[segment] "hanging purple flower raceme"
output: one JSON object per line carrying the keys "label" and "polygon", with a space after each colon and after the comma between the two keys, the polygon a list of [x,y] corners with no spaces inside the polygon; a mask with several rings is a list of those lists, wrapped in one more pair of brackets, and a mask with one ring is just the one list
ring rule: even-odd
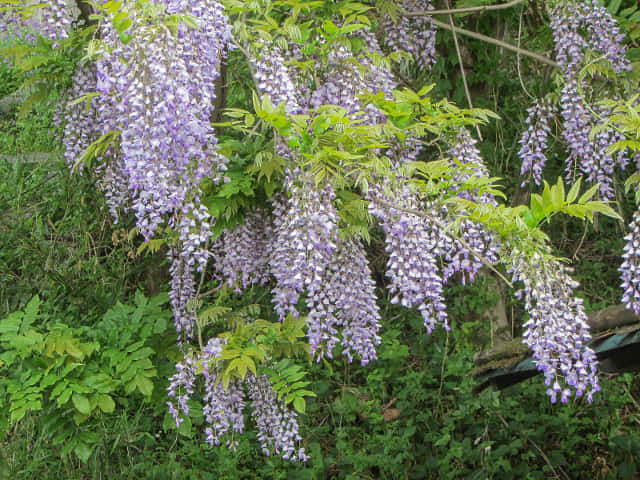
{"label": "hanging purple flower raceme", "polygon": [[607,153],[608,148],[620,138],[613,130],[606,130],[598,133],[592,142],[589,137],[592,128],[598,124],[599,118],[587,106],[585,97],[591,93],[585,81],[578,78],[583,64],[586,50],[590,50],[610,61],[616,74],[630,69],[630,61],[625,57],[626,49],[622,42],[624,38],[611,15],[594,1],[580,2],[560,2],[551,12],[551,23],[557,55],[556,59],[562,70],[565,82],[562,92],[561,103],[561,111],[563,118],[563,136],[568,147],[567,171],[569,178],[578,173],[585,174],[590,182],[600,183],[600,194],[604,200],[613,198],[614,194],[612,176],[616,161],[622,166],[627,162],[622,158],[615,159]]}
{"label": "hanging purple flower raceme", "polygon": [[184,420],[181,416],[180,411],[185,416],[189,417],[190,411],[188,402],[195,390],[197,362],[196,358],[190,354],[185,354],[183,361],[176,364],[177,373],[169,379],[168,396],[176,399],[176,404],[172,401],[168,401],[169,411],[174,418],[177,429]]}
{"label": "hanging purple flower raceme", "polygon": [[342,327],[342,352],[351,362],[354,355],[358,355],[363,366],[377,358],[376,347],[381,341],[378,335],[381,318],[376,300],[375,287],[364,247],[361,242],[355,239],[339,240],[337,251],[332,263],[329,267],[329,284],[333,286],[331,290],[333,296],[332,300],[336,307],[335,316]]}
{"label": "hanging purple flower raceme", "polygon": [[576,397],[586,393],[588,400],[592,401],[592,395],[600,389],[597,374],[597,359],[595,353],[587,345],[591,338],[582,300],[574,296],[573,291],[578,285],[569,275],[566,268],[556,261],[547,261],[539,253],[529,257],[515,250],[511,256],[510,272],[514,282],[519,281],[525,285],[520,294],[524,297],[526,310],[531,317],[525,324],[524,342],[531,350],[539,370],[543,372],[551,401],[555,403],[559,395],[564,404],[574,392],[569,387],[575,389]]}
{"label": "hanging purple flower raceme", "polygon": [[[408,17],[399,12],[395,20],[388,14],[383,16],[382,25],[385,35],[384,41],[393,52],[408,52],[417,63],[418,67],[423,70],[428,70],[435,63],[436,53],[436,28],[429,17]],[[411,12],[435,9],[429,0],[401,0],[398,4],[403,10]]]}
{"label": "hanging purple flower raceme", "polygon": [[613,156],[607,153],[609,146],[619,140],[619,136],[612,130],[607,130],[597,133],[594,140],[590,139],[591,129],[597,125],[598,120],[587,108],[578,92],[576,80],[570,79],[563,88],[561,99],[561,112],[564,118],[563,127],[563,134],[569,153],[567,160],[567,177],[571,179],[578,174],[584,174],[590,183],[600,183],[599,191],[603,199],[608,200],[614,198],[613,175],[616,162]]}
{"label": "hanging purple flower raceme", "polygon": [[[66,161],[69,168],[73,168],[84,152],[97,138],[99,127],[97,123],[97,113],[96,109],[98,101],[95,97],[88,101],[84,101],[63,107],[58,114],[61,123],[66,121],[62,142]],[[75,101],[85,94],[95,92],[97,79],[95,66],[89,64],[78,67],[74,74],[70,91],[66,96],[69,102]]]}
{"label": "hanging purple flower raceme", "polygon": [[58,41],[69,37],[68,30],[73,20],[68,4],[67,0],[49,0],[44,8],[39,9],[36,13],[41,15],[39,25],[35,25],[42,34],[45,37],[52,41],[57,46]]}
{"label": "hanging purple flower raceme", "polygon": [[[341,329],[343,352],[351,360],[356,353],[364,364],[375,358],[375,346],[378,342],[379,315],[368,265],[360,244],[354,240],[339,241],[337,233],[338,217],[333,202],[336,195],[331,185],[318,185],[306,178],[303,172],[297,169],[288,175],[285,185],[288,197],[274,199],[275,241],[270,263],[271,271],[275,278],[274,301],[281,318],[290,313],[297,315],[296,305],[303,294],[309,312],[307,316],[309,342],[317,361],[326,356],[331,358],[333,349],[340,343]],[[329,55],[329,64],[317,72],[320,82],[310,96],[310,107],[317,107],[324,104],[335,104],[346,108],[351,115],[364,110],[357,96],[379,83],[390,92],[391,76],[369,65],[364,57],[356,56],[344,47],[339,47]],[[289,69],[283,64],[283,60],[272,56],[268,71],[275,72],[275,81],[260,88],[272,98],[272,103],[287,102],[287,112],[296,112],[300,101],[289,80]],[[365,111],[364,121],[379,123],[381,115],[368,107]],[[282,147],[282,155],[290,161],[294,161],[294,153]],[[362,279],[362,284],[350,284],[346,279]],[[369,70],[369,74],[361,72],[357,65]],[[374,85],[373,78],[384,78]],[[354,289],[355,285],[361,285],[359,292]],[[256,62],[256,71],[260,71],[260,64]],[[256,74],[260,83],[262,77]]]}
{"label": "hanging purple flower raceme", "polygon": [[640,212],[636,212],[630,225],[630,232],[625,238],[626,244],[623,251],[623,261],[619,269],[621,274],[623,294],[622,301],[625,306],[630,310],[634,311],[638,316],[640,313]]}
{"label": "hanging purple flower raceme", "polygon": [[[425,207],[407,186],[402,186],[390,195],[385,192],[385,187],[371,187],[369,210],[372,215],[378,219],[385,234],[386,251],[389,256],[387,264],[387,275],[390,281],[389,290],[393,296],[392,303],[398,303],[407,308],[417,307],[424,319],[425,326],[430,334],[437,324],[441,324],[448,330],[447,314],[443,296],[443,279],[438,266],[438,257],[446,252],[440,246],[449,240],[442,241],[440,229],[430,227],[428,218],[403,211],[408,210],[424,211]],[[391,205],[401,207],[396,210]]]}
{"label": "hanging purple flower raceme", "polygon": [[522,161],[520,176],[526,177],[521,186],[526,185],[532,178],[536,185],[540,185],[542,181],[542,171],[546,163],[546,159],[545,152],[547,148],[548,137],[550,132],[549,122],[553,115],[553,107],[549,101],[542,99],[535,99],[532,104],[527,110],[528,116],[526,120],[528,127],[523,133],[519,142],[521,146],[518,154]]}
{"label": "hanging purple flower raceme", "polygon": [[212,249],[213,253],[213,259],[218,279],[227,283],[230,288],[235,287],[237,293],[254,284],[265,285],[270,279],[269,263],[272,246],[275,242],[273,220],[271,213],[264,209],[257,208],[248,212],[242,222],[234,228],[224,230]]}
{"label": "hanging purple flower raceme", "polygon": [[299,433],[296,413],[284,405],[284,399],[280,399],[270,383],[268,377],[264,375],[255,376],[249,375],[246,380],[252,411],[251,415],[258,429],[258,438],[262,445],[263,452],[268,456],[273,452],[282,456],[285,460],[306,462],[308,458],[303,448],[298,448],[297,444],[302,439]]}
{"label": "hanging purple flower raceme", "polygon": [[169,271],[171,276],[169,297],[170,296],[176,330],[178,334],[178,338],[180,342],[192,338],[197,318],[193,301],[196,296],[197,288],[195,280],[195,268],[189,265],[187,259],[175,248],[171,248],[168,255],[171,262]]}
{"label": "hanging purple flower raceme", "polygon": [[[170,250],[172,285],[171,297],[177,329],[183,341],[192,335],[195,318],[192,303],[197,290],[193,276],[206,266],[209,254],[207,244],[211,234],[211,218],[200,200],[200,183],[205,177],[217,182],[223,180],[227,160],[217,153],[217,141],[210,122],[215,96],[215,82],[219,75],[220,63],[230,39],[230,29],[222,5],[214,0],[164,2],[165,10],[159,15],[188,14],[197,20],[199,28],[189,28],[181,23],[175,34],[160,22],[149,22],[131,5],[124,5],[135,25],[128,43],[122,43],[110,20],[100,25],[100,35],[104,48],[96,66],[96,88],[100,95],[95,101],[95,109],[100,130],[95,135],[119,132],[119,143],[110,149],[100,170],[102,187],[109,203],[110,210],[116,215],[122,209],[133,211],[139,230],[147,240],[165,223],[178,233],[178,243]],[[77,143],[71,134],[68,139],[67,160],[73,163],[78,153]]]}
{"label": "hanging purple flower raceme", "polygon": [[[496,263],[499,259],[500,244],[496,234],[478,222],[465,218],[460,223],[457,235],[441,235],[446,242],[443,246],[444,254],[443,275],[445,282],[456,273],[461,273],[463,284],[468,279],[473,282],[477,273],[486,263]],[[459,166],[453,180],[456,189],[472,178],[485,178],[490,175],[476,145],[477,141],[473,139],[467,130],[463,128],[458,135],[457,142],[449,152],[449,156],[452,160],[451,167],[456,168],[455,160]],[[476,202],[482,205],[498,205],[494,197],[486,192],[481,193],[463,189],[456,194],[462,198]],[[447,229],[453,220],[447,210],[443,208],[438,216],[440,225],[433,225],[432,228]],[[464,215],[464,211],[457,214]]]}
{"label": "hanging purple flower raceme", "polygon": [[319,274],[331,260],[336,248],[338,216],[333,205],[335,194],[329,185],[322,189],[318,188],[310,181],[298,183],[290,178],[288,188],[289,196],[285,199],[274,199],[275,243],[270,263],[271,271],[276,281],[276,286],[273,291],[275,308],[282,320],[288,313],[298,316],[296,305],[303,291],[311,287],[318,287]]}
{"label": "hanging purple flower raceme", "polygon": [[286,112],[293,114],[297,114],[301,113],[299,93],[291,77],[283,55],[280,49],[274,46],[269,46],[261,49],[259,53],[249,60],[253,67],[254,75],[258,90],[264,95],[268,96],[274,106],[284,103]]}
{"label": "hanging purple flower raceme", "polygon": [[[205,420],[209,425],[205,429],[207,442],[211,445],[220,445],[222,436],[230,432],[242,434],[245,426],[243,412],[245,404],[244,397],[244,390],[241,382],[237,380],[233,381],[225,388],[220,380],[218,369],[213,363],[221,355],[225,342],[222,338],[211,338],[199,358],[203,368],[204,385],[205,391],[203,413]],[[227,442],[228,447],[235,450],[238,442],[230,438]]]}
{"label": "hanging purple flower raceme", "polygon": [[[329,54],[328,63],[321,71],[322,75],[318,75],[320,82],[310,96],[310,104],[311,108],[317,108],[321,105],[335,105],[345,108],[354,120],[359,120],[367,124],[376,125],[384,123],[386,119],[376,107],[371,104],[363,106],[359,96],[367,92],[377,93],[381,91],[390,99],[391,92],[397,85],[391,74],[388,70],[373,63],[369,55],[361,52],[355,54],[349,49],[343,46],[339,46]],[[361,31],[357,35],[370,50],[382,56],[375,34],[368,31]],[[356,116],[356,112],[362,112]]]}

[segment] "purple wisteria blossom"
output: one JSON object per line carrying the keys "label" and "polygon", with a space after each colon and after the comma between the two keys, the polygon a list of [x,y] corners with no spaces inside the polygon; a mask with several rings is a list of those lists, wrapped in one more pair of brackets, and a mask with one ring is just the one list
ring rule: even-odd
{"label": "purple wisteria blossom", "polygon": [[567,172],[569,177],[584,173],[590,182],[600,183],[600,193],[603,199],[612,199],[614,194],[612,176],[616,161],[622,166],[627,162],[622,158],[615,159],[607,153],[608,148],[621,137],[611,129],[598,133],[592,142],[589,137],[592,128],[598,124],[599,118],[604,112],[592,112],[586,103],[590,90],[585,80],[580,80],[579,75],[587,49],[609,60],[615,72],[620,73],[630,69],[630,61],[625,57],[626,49],[622,42],[624,37],[609,13],[594,1],[580,2],[567,2],[560,2],[551,12],[551,20],[556,52],[556,59],[561,68],[565,81],[560,102],[563,119],[563,135],[568,149]]}
{"label": "purple wisteria blossom", "polygon": [[[184,359],[176,365],[177,373],[169,379],[168,396],[177,402],[168,401],[169,411],[174,418],[178,428],[184,420],[183,416],[189,416],[190,412],[188,402],[195,392],[198,371],[202,372],[205,392],[203,412],[205,420],[208,425],[205,429],[206,440],[211,445],[220,445],[222,437],[228,433],[242,433],[245,427],[243,412],[245,406],[243,385],[239,380],[233,380],[226,389],[220,381],[215,361],[221,354],[226,341],[219,338],[211,338],[199,356],[189,352],[185,353]],[[227,446],[235,450],[238,443],[231,438],[227,442]]]}
{"label": "purple wisteria blossom", "polygon": [[[477,273],[487,262],[491,264],[497,262],[499,258],[500,244],[496,234],[480,223],[464,218],[460,223],[457,235],[443,235],[443,240],[449,240],[442,248],[445,250],[443,272],[445,282],[456,273],[460,273],[464,284],[467,280],[474,281]],[[454,184],[461,185],[473,178],[479,179],[488,177],[489,173],[476,145],[477,141],[473,139],[467,130],[462,128],[457,137],[457,141],[448,153],[449,157],[455,160],[461,168],[457,169],[453,179]],[[497,205],[496,201],[491,194],[463,189],[456,194],[462,198],[473,201],[482,205]],[[450,224],[453,220],[445,209],[441,209],[440,224],[445,226]],[[457,215],[464,215],[464,212],[458,212]],[[451,167],[456,168],[452,160]],[[433,228],[443,228],[441,225]]]}
{"label": "purple wisteria blossom", "polygon": [[215,99],[214,87],[230,37],[230,29],[222,5],[215,0],[196,1],[165,1],[162,15],[189,14],[199,23],[198,29],[180,25],[176,34],[154,22],[149,22],[133,8],[127,9],[136,26],[128,43],[122,43],[111,22],[102,23],[100,35],[105,47],[96,65],[95,89],[100,95],[91,102],[92,109],[86,115],[77,110],[70,118],[65,141],[67,161],[73,165],[89,138],[76,138],[76,131],[95,118],[97,128],[84,130],[86,136],[95,137],[116,131],[119,135],[117,148],[108,149],[99,168],[101,183],[112,213],[117,215],[120,210],[133,211],[138,229],[148,241],[163,224],[178,232],[178,242],[170,250],[172,282],[171,298],[177,329],[184,341],[193,333],[194,313],[190,304],[196,292],[194,275],[205,267],[209,256],[207,244],[211,234],[211,219],[206,209],[200,202],[200,183],[205,177],[219,183],[225,177],[226,159],[217,153],[217,142],[210,120]]}
{"label": "purple wisteria blossom", "polygon": [[[89,145],[96,140],[99,129],[96,108],[98,99],[93,99],[76,103],[60,110],[60,122],[65,121],[63,140],[64,155],[69,168],[73,168]],[[89,64],[79,66],[74,74],[70,91],[66,97],[69,102],[76,100],[85,94],[95,92],[97,79],[95,66]]]}
{"label": "purple wisteria blossom", "polygon": [[285,63],[285,59],[280,49],[274,46],[263,47],[258,54],[249,60],[253,67],[256,86],[262,94],[268,96],[274,106],[285,103],[285,110],[287,113],[296,114],[302,113],[300,105],[299,91],[296,87],[290,75],[289,69]]}
{"label": "purple wisteria blossom", "polygon": [[542,181],[542,171],[546,163],[546,159],[545,152],[547,148],[548,138],[550,131],[549,122],[553,115],[553,107],[549,101],[539,99],[535,99],[532,104],[527,110],[528,116],[526,120],[528,127],[523,133],[519,142],[521,147],[518,154],[522,161],[520,176],[526,177],[521,186],[527,184],[531,178],[536,185],[540,185]]}
{"label": "purple wisteria blossom", "polygon": [[252,417],[258,429],[258,437],[265,455],[269,455],[273,452],[282,456],[285,460],[306,462],[308,458],[303,448],[298,448],[297,444],[301,440],[296,413],[285,406],[284,399],[278,399],[277,393],[270,384],[268,377],[261,375],[257,377],[249,375],[246,380],[249,397],[251,401]]}
{"label": "purple wisteria blossom", "polygon": [[600,389],[597,374],[597,361],[595,353],[587,345],[591,338],[582,300],[574,296],[573,291],[578,285],[569,275],[566,267],[556,261],[545,259],[539,252],[529,257],[515,250],[511,256],[511,271],[514,282],[522,282],[524,287],[520,293],[524,298],[526,310],[531,317],[525,324],[524,342],[531,350],[539,370],[543,372],[551,401],[556,403],[558,395],[563,403],[574,393],[569,387],[575,388],[575,395],[580,396],[586,393],[588,400],[592,401],[592,395]]}
{"label": "purple wisteria blossom", "polygon": [[[398,12],[396,20],[387,14],[382,19],[382,25],[385,35],[384,41],[394,53],[399,51],[409,53],[417,63],[420,69],[427,70],[431,68],[436,59],[436,28],[429,17],[407,17]],[[429,0],[401,0],[397,5],[409,12],[433,10],[433,6]]]}
{"label": "purple wisteria blossom", "polygon": [[50,0],[44,8],[38,10],[41,16],[41,21],[38,30],[47,38],[53,41],[55,47],[60,39],[68,38],[69,35],[68,30],[73,20],[69,7],[66,0]]}
{"label": "purple wisteria blossom", "polygon": [[621,274],[623,294],[622,301],[628,309],[633,310],[638,316],[640,313],[640,212],[636,212],[630,225],[630,233],[625,238],[626,244],[624,248],[623,261],[619,269]]}
{"label": "purple wisteria blossom", "polygon": [[[375,358],[375,347],[378,343],[379,315],[369,268],[362,246],[357,240],[338,240],[338,216],[334,204],[335,192],[331,184],[317,185],[298,167],[287,172],[284,193],[272,199],[274,222],[272,248],[269,254],[269,270],[277,282],[273,290],[275,309],[282,320],[287,314],[298,315],[297,303],[303,298],[309,311],[307,318],[309,342],[316,359],[333,356],[332,350],[342,341],[343,352],[351,361],[354,355],[360,356],[361,363],[365,364]],[[351,115],[363,109],[357,96],[372,85],[370,76],[360,73],[357,63],[366,62],[345,49],[338,49],[330,58],[329,67],[317,75],[323,81],[310,96],[311,107],[332,103],[345,106]],[[286,102],[286,112],[295,113],[299,111],[300,102],[305,102],[304,88],[296,91],[290,79],[289,69],[280,53],[260,56],[251,61],[261,92],[269,96],[274,104]],[[295,153],[280,145],[280,153],[290,164],[295,162]],[[379,113],[365,109],[365,119],[378,122]],[[361,283],[349,283],[349,279],[356,280]]]}
{"label": "purple wisteria blossom", "polygon": [[[222,436],[230,432],[242,434],[245,426],[243,412],[245,404],[243,387],[241,382],[237,380],[231,381],[226,389],[220,380],[217,367],[213,363],[221,355],[225,340],[218,338],[211,338],[199,357],[202,364],[205,387],[205,391],[203,412],[205,420],[208,425],[205,429],[207,442],[211,445],[220,445]],[[238,443],[231,438],[227,442],[227,447],[235,450]]]}
{"label": "purple wisteria blossom", "polygon": [[228,287],[234,287],[238,293],[251,285],[258,284],[264,286],[270,279],[269,263],[272,246],[275,242],[274,235],[273,216],[265,209],[257,208],[248,212],[242,222],[234,228],[225,229],[212,248],[213,254],[213,261],[218,279],[227,283]]}
{"label": "purple wisteria blossom", "polygon": [[386,251],[389,256],[387,264],[387,275],[390,281],[389,289],[393,297],[391,303],[398,303],[407,308],[417,307],[423,317],[425,326],[430,334],[438,323],[448,329],[448,320],[443,295],[443,279],[439,268],[438,257],[446,252],[440,246],[445,243],[439,234],[441,229],[430,228],[428,218],[390,207],[389,205],[399,206],[403,209],[424,211],[424,206],[408,186],[400,186],[398,191],[390,195],[386,193],[384,188],[370,190],[370,213],[378,219],[385,234]]}
{"label": "purple wisteria blossom", "polygon": [[[363,121],[364,123],[374,125],[384,123],[385,118],[374,105],[363,106],[359,96],[367,92],[377,93],[382,90],[389,99],[391,96],[391,92],[397,85],[389,71],[374,64],[368,55],[363,52],[355,54],[344,46],[340,46],[330,53],[327,64],[323,69],[323,75],[320,82],[310,96],[310,104],[311,108],[317,108],[321,105],[335,105],[345,108],[352,118]],[[371,32],[359,32],[359,36],[371,51],[382,54],[375,37]]]}

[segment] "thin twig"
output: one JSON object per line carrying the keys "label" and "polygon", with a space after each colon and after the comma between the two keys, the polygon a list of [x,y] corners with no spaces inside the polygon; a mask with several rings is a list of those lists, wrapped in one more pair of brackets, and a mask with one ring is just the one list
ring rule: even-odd
{"label": "thin twig", "polygon": [[[402,207],[381,199],[376,199],[375,201],[385,206],[407,213],[428,219],[444,230],[449,228],[437,219],[422,211]],[[513,288],[513,284],[482,255],[477,252],[462,238],[456,238],[456,240],[472,254],[497,275],[511,288]]]}
{"label": "thin twig", "polygon": [[[561,478],[548,457],[544,452],[534,441],[529,438],[526,438],[525,441],[531,443],[538,451],[544,460],[551,469],[556,478],[559,479]],[[496,415],[509,430],[510,427],[509,423],[497,412],[495,412]],[[565,478],[569,479],[568,475],[561,469],[562,473]]]}
{"label": "thin twig", "polygon": [[403,16],[410,17],[428,17],[436,15],[446,15],[466,13],[481,13],[486,11],[507,9],[524,2],[526,0],[512,0],[512,1],[504,4],[492,5],[485,5],[481,6],[452,9],[449,8],[441,10],[408,11],[407,11],[398,6],[398,10]]}
{"label": "thin twig", "polygon": [[[470,109],[473,109],[473,105],[472,100],[469,89],[463,62],[458,40],[453,21],[453,17],[450,13],[448,16],[450,26],[451,26],[453,38],[461,73],[464,88],[468,103]],[[478,124],[476,122],[475,127],[480,141],[483,140],[480,129]],[[447,0],[446,4],[449,8],[449,0]]]}
{"label": "thin twig", "polygon": [[[520,62],[520,54],[519,50],[516,54],[516,63],[518,75],[519,80],[522,88],[526,95],[533,100],[535,99],[528,91],[523,81],[521,73]],[[522,26],[522,21],[524,8],[521,8],[519,19],[518,35],[517,48],[520,49],[521,42]]]}
{"label": "thin twig", "polygon": [[554,67],[559,67],[556,62],[549,58],[531,51],[517,47],[506,42],[475,32],[458,27],[452,27],[446,23],[441,22],[432,18],[432,23],[444,29],[451,31],[479,40],[505,48],[505,49],[520,53],[520,55],[527,56],[547,65]]}

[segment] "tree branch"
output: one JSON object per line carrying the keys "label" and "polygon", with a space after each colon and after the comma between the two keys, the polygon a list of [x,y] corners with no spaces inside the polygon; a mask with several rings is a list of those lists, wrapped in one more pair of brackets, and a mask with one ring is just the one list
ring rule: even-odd
{"label": "tree branch", "polygon": [[[457,36],[455,30],[455,26],[453,20],[453,15],[449,14],[448,17],[450,27],[453,29],[452,32],[455,47],[460,69],[465,93],[470,109],[473,109],[473,104],[470,92],[468,86],[464,65],[461,53]],[[483,140],[479,125],[476,123],[475,127],[480,141]],[[449,0],[447,0],[446,6],[449,7]]]}
{"label": "tree branch", "polygon": [[95,13],[92,6],[89,1],[83,0],[76,0],[76,5],[80,12],[82,17],[86,23],[86,25],[93,25],[97,24],[97,20],[92,20],[89,18],[91,14]]}
{"label": "tree branch", "polygon": [[494,10],[507,9],[524,2],[526,0],[513,0],[507,3],[495,5],[488,5],[472,7],[468,7],[455,9],[431,10],[419,11],[412,11],[410,12],[398,7],[398,11],[404,16],[409,17],[428,17],[436,15],[445,15],[465,13],[477,13]]}
{"label": "tree branch", "polygon": [[527,56],[547,65],[554,67],[559,67],[556,62],[549,58],[531,51],[520,48],[510,44],[485,35],[458,27],[452,26],[434,19],[430,20],[436,25],[446,30],[450,31],[492,44],[496,45],[515,52],[523,56]]}

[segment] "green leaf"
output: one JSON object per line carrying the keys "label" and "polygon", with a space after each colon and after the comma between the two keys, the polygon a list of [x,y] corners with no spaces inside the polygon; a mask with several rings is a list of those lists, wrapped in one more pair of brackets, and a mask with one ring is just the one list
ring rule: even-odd
{"label": "green leaf", "polygon": [[91,409],[89,399],[83,395],[78,393],[74,393],[72,397],[72,402],[75,408],[82,414],[87,416],[91,414]]}
{"label": "green leaf", "polygon": [[89,445],[83,442],[79,442],[74,448],[74,452],[83,463],[86,463],[91,455],[93,450],[93,446],[90,447]]}
{"label": "green leaf", "polygon": [[585,207],[589,209],[594,212],[598,212],[609,217],[622,221],[622,217],[608,204],[606,202],[598,201],[593,201],[585,204]]}
{"label": "green leaf", "polygon": [[97,404],[102,412],[107,413],[112,413],[115,408],[115,402],[111,396],[104,394],[98,396]]}
{"label": "green leaf", "polygon": [[140,373],[134,379],[136,385],[141,393],[146,396],[151,396],[153,389],[153,384],[147,377]]}
{"label": "green leaf", "polygon": [[588,190],[579,198],[578,202],[579,204],[583,204],[590,200],[594,195],[597,191],[599,187],[599,184],[597,184],[593,186]]}
{"label": "green leaf", "polygon": [[306,407],[306,403],[303,397],[297,396],[296,396],[293,401],[293,405],[295,410],[301,414],[304,414],[305,412]]}
{"label": "green leaf", "polygon": [[566,198],[567,203],[573,203],[577,197],[580,190],[581,184],[581,178],[578,178],[578,179],[571,188]]}

